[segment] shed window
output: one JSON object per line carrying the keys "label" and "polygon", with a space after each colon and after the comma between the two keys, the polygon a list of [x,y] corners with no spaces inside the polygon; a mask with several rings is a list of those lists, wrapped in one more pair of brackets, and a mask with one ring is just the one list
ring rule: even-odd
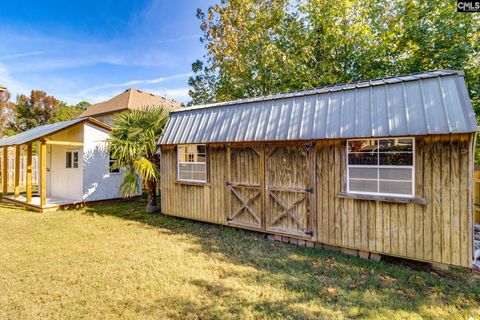
{"label": "shed window", "polygon": [[177,147],[178,180],[182,181],[203,182],[207,182],[206,155],[206,145],[182,145]]}
{"label": "shed window", "polygon": [[79,156],[78,151],[67,151],[66,154],[66,168],[78,168]]}
{"label": "shed window", "polygon": [[347,192],[356,193],[401,196],[414,196],[414,138],[393,138],[389,139],[349,140],[347,143]]}

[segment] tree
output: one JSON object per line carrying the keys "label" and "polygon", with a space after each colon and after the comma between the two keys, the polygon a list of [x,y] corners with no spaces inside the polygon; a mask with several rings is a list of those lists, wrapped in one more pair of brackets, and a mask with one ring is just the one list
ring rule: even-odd
{"label": "tree", "polygon": [[8,133],[13,134],[25,131],[38,126],[57,122],[70,120],[76,118],[90,103],[83,101],[74,106],[68,105],[52,96],[47,95],[44,91],[36,90],[32,90],[30,96],[28,96],[21,94],[17,96],[16,103],[11,105],[13,111],[7,122]]}
{"label": "tree", "polygon": [[204,67],[204,63],[200,60],[196,60],[192,65],[192,70],[196,76],[189,77],[188,84],[193,88],[189,90],[189,94],[192,99],[187,105],[193,105],[202,104],[214,101],[215,97],[215,84],[216,78],[214,73],[210,71],[207,67]]}
{"label": "tree", "polygon": [[17,96],[17,100],[15,104],[14,113],[14,118],[9,123],[9,128],[16,132],[22,132],[38,126],[47,124],[53,121],[55,113],[61,106],[60,101],[54,97],[48,95],[44,92],[39,90],[32,90],[30,96],[27,96],[22,94]]}
{"label": "tree", "polygon": [[0,91],[0,138],[4,136],[6,133],[7,125],[10,120],[11,120],[12,116],[12,111],[14,107],[14,106],[13,102],[9,101],[11,96],[9,92],[5,90],[6,91]]}
{"label": "tree", "polygon": [[197,14],[203,34],[202,39],[207,52],[203,60],[192,64],[194,75],[190,80],[192,103],[202,103],[228,100],[348,82],[435,69],[460,69],[466,71],[466,80],[477,115],[480,115],[480,16],[473,14],[460,14],[456,12],[455,2],[439,0],[348,0],[344,1],[310,0],[222,0],[220,4],[210,7],[206,13],[198,10]]}
{"label": "tree", "polygon": [[201,29],[203,33],[201,40],[205,45],[207,52],[204,62],[198,61],[191,66],[195,75],[188,80],[192,88],[190,94],[195,103],[201,103],[226,100],[289,90],[291,78],[297,82],[301,79],[299,75],[305,67],[294,57],[299,57],[303,45],[299,42],[302,26],[297,13],[289,11],[290,5],[288,0],[282,0],[260,1],[250,0],[242,1],[222,1],[221,4],[210,7],[207,14],[198,9],[197,16],[201,21]]}
{"label": "tree", "polygon": [[52,119],[48,121],[51,122],[58,122],[70,120],[75,118],[79,115],[84,111],[83,107],[78,105],[78,104],[74,106],[70,106],[63,102],[61,102],[60,105],[55,112]]}
{"label": "tree", "polygon": [[[203,59],[192,64],[193,76],[189,78],[191,104],[201,104],[303,89],[328,85],[437,69],[456,69],[465,71],[465,79],[476,115],[480,120],[480,15],[456,13],[455,1],[433,0],[349,0],[343,1],[313,0],[223,0],[218,4],[210,7],[206,13],[198,9],[197,14],[203,34],[201,40],[207,52]],[[480,163],[479,153],[476,163]]]}
{"label": "tree", "polygon": [[139,191],[138,176],[141,177],[146,187],[148,200],[147,208],[147,212],[153,212],[158,210],[156,199],[156,188],[159,177],[159,160],[156,151],[156,144],[164,129],[169,114],[162,108],[156,108],[151,107],[140,110],[126,110],[113,119],[113,129],[108,140],[110,155],[115,160],[113,167],[125,170],[125,176],[120,188],[120,191],[124,197],[132,197]]}
{"label": "tree", "polygon": [[92,105],[92,104],[87,101],[82,101],[78,103],[74,106],[77,108],[81,108],[79,109],[85,110]]}

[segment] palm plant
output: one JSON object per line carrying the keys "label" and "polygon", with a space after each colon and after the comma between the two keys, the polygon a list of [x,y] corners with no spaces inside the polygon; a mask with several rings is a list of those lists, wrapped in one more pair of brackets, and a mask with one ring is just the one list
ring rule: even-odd
{"label": "palm plant", "polygon": [[128,110],[123,112],[113,119],[113,129],[108,140],[109,149],[111,157],[115,160],[112,167],[124,170],[125,174],[124,179],[120,187],[120,191],[123,196],[128,198],[137,194],[139,190],[138,175],[142,178],[147,191],[148,202],[147,207],[147,212],[154,212],[158,210],[156,198],[156,188],[159,177],[159,162],[156,145],[158,140],[164,129],[169,114],[162,108],[146,107],[139,110]]}

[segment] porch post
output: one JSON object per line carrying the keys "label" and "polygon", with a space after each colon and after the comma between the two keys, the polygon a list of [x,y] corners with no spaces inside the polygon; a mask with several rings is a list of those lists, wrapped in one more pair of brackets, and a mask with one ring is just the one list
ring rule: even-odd
{"label": "porch post", "polygon": [[26,203],[30,203],[32,199],[32,143],[28,143],[27,146],[27,153],[26,174]]}
{"label": "porch post", "polygon": [[3,166],[2,170],[3,192],[3,197],[6,197],[8,194],[8,146],[4,146],[3,149]]}
{"label": "porch post", "polygon": [[42,207],[46,205],[46,195],[47,191],[46,182],[47,182],[46,175],[46,166],[47,154],[46,141],[41,139],[40,144],[40,176],[40,204]]}
{"label": "porch post", "polygon": [[16,144],[15,149],[15,156],[14,175],[14,198],[18,198],[20,194],[20,162],[21,146]]}

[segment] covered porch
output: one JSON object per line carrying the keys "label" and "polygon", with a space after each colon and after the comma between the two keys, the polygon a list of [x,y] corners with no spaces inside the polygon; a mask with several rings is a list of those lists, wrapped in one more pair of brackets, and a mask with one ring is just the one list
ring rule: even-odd
{"label": "covered porch", "polygon": [[[29,142],[25,144],[7,145],[2,145],[2,163],[1,170],[2,192],[2,201],[8,203],[23,204],[36,209],[45,209],[51,205],[51,201],[47,203],[46,181],[47,161],[47,148],[46,139],[39,141]],[[34,178],[34,165],[36,170]]]}
{"label": "covered porch", "polygon": [[2,198],[4,203],[9,203],[21,206],[26,207],[34,211],[43,212],[53,210],[70,208],[76,206],[80,206],[84,203],[72,199],[68,199],[57,197],[53,197],[47,196],[45,199],[45,203],[46,204],[42,205],[41,200],[41,196],[38,194],[32,194],[29,202],[25,194],[21,194],[18,196],[10,195]]}
{"label": "covered porch", "polygon": [[[77,119],[68,121],[41,126],[10,137],[0,139],[1,157],[1,181],[2,201],[26,207],[39,212],[74,206],[82,203],[83,170],[82,163],[83,137],[83,123],[86,119]],[[74,192],[70,192],[70,188],[74,188]]]}
{"label": "covered porch", "polygon": [[[10,203],[26,207],[36,211],[42,212],[47,210],[60,209],[81,202],[81,199],[72,199],[49,193],[48,183],[52,183],[46,179],[50,173],[50,165],[47,165],[48,161],[48,147],[60,145],[65,146],[81,147],[82,143],[73,141],[68,141],[48,140],[43,138],[38,141],[12,146],[3,146],[1,178],[2,184],[2,201],[6,203]],[[68,179],[67,175],[64,179]]]}

